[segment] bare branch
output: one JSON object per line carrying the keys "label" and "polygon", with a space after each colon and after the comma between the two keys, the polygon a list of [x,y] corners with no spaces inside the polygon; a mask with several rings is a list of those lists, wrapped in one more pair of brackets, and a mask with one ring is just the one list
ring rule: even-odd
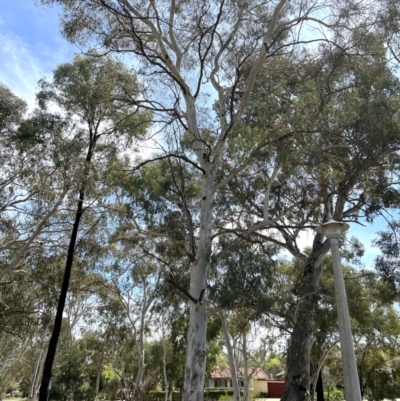
{"label": "bare branch", "polygon": [[206,174],[205,170],[199,166],[191,160],[185,156],[184,155],[174,154],[170,153],[172,154],[169,154],[151,159],[149,159],[141,163],[140,163],[131,170],[133,172],[138,170],[142,167],[146,165],[155,161],[163,160],[164,159],[168,159],[172,157],[180,159],[190,164],[194,167],[199,170],[204,174]]}
{"label": "bare branch", "polygon": [[181,292],[194,303],[196,304],[199,303],[199,300],[194,298],[191,294],[178,283],[176,281],[171,272],[169,275],[170,279],[167,281],[175,287]]}
{"label": "bare branch", "polygon": [[69,189],[65,189],[62,193],[57,201],[49,211],[44,217],[38,225],[36,229],[27,242],[23,245],[21,249],[12,262],[4,269],[0,273],[0,281],[11,271],[16,267],[27,251],[33,242],[42,231],[43,228],[52,215],[53,216],[64,199]]}

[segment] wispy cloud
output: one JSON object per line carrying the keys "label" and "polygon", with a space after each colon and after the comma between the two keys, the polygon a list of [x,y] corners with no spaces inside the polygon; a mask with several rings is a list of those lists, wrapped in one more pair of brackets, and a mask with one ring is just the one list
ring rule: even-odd
{"label": "wispy cloud", "polygon": [[33,55],[27,46],[20,38],[14,36],[0,34],[0,41],[2,45],[0,48],[0,58],[2,61],[0,71],[0,81],[10,88],[15,94],[26,100],[31,108],[34,106],[36,84],[39,79],[48,72],[43,69],[39,59]]}
{"label": "wispy cloud", "polygon": [[0,33],[0,41],[2,45],[0,48],[0,60],[2,60],[0,68],[0,81],[7,86],[17,95],[27,101],[30,110],[34,109],[35,101],[35,94],[38,80],[46,76],[50,76],[52,72],[60,63],[70,61],[72,57],[72,52],[69,46],[52,51],[48,49],[43,49],[40,53],[36,52],[23,40],[17,36],[9,35]]}
{"label": "wispy cloud", "polygon": [[35,107],[35,93],[38,80],[45,76],[50,76],[58,64],[71,60],[74,53],[78,50],[63,39],[58,32],[58,10],[54,8],[45,8],[35,7],[33,2],[25,0],[16,0],[12,2],[5,4],[0,21],[0,68],[0,81],[7,86],[17,95],[27,101],[30,111]]}

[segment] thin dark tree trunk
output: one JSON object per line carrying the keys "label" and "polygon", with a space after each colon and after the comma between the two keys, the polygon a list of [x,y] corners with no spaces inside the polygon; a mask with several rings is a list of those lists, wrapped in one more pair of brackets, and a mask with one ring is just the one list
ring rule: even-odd
{"label": "thin dark tree trunk", "polygon": [[316,389],[317,401],[325,401],[324,397],[323,388],[322,371],[322,367],[319,371],[318,377],[316,385]]}
{"label": "thin dark tree trunk", "polygon": [[[61,291],[58,303],[56,316],[53,329],[48,348],[47,355],[45,360],[42,378],[39,396],[39,401],[47,401],[48,399],[49,386],[52,375],[52,369],[55,357],[59,337],[61,330],[63,313],[64,311],[66,298],[68,290],[73,262],[78,231],[83,211],[83,203],[85,195],[85,181],[81,185],[79,192],[79,198],[69,245],[66,263]],[[96,137],[91,130],[89,147],[86,159],[85,170],[86,177],[89,173],[88,167],[91,161],[93,154],[96,141]]]}

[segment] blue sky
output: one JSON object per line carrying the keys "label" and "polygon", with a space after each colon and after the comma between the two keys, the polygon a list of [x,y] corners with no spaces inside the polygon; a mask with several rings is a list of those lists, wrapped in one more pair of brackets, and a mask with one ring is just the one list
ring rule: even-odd
{"label": "blue sky", "polygon": [[44,76],[49,76],[58,64],[72,60],[74,54],[81,52],[78,48],[70,44],[59,35],[58,21],[59,9],[55,7],[40,7],[35,5],[33,0],[2,0],[0,11],[0,81],[7,86],[17,95],[25,99],[32,109],[34,105],[34,97],[37,81]]}
{"label": "blue sky", "polygon": [[[11,89],[14,93],[27,101],[31,111],[34,107],[35,92],[37,81],[44,76],[50,77],[53,70],[61,63],[71,61],[74,55],[81,52],[79,48],[68,43],[59,33],[58,17],[60,13],[60,9],[56,7],[40,7],[35,5],[33,0],[2,0],[0,12],[0,81]],[[371,247],[371,242],[376,236],[375,232],[386,228],[386,223],[383,218],[377,219],[373,226],[369,225],[365,227],[352,223],[349,232],[349,236],[355,236],[362,240],[366,248],[366,254],[363,260],[366,267],[370,267],[372,261],[378,253],[378,249]],[[303,236],[301,244],[311,246],[312,235]]]}

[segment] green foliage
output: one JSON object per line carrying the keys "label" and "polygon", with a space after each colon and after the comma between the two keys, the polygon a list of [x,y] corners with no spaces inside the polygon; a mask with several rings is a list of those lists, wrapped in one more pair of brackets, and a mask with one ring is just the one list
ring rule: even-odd
{"label": "green foliage", "polygon": [[11,133],[15,131],[21,121],[26,110],[26,103],[21,99],[14,95],[7,87],[0,83],[0,133],[3,137],[4,141],[4,136]]}
{"label": "green foliage", "polygon": [[270,292],[274,282],[275,262],[270,258],[275,251],[275,247],[264,247],[250,244],[246,242],[242,242],[232,247],[230,242],[231,238],[226,237],[219,242],[219,256],[213,260],[211,278],[219,278],[210,290],[210,296],[217,304],[229,309],[230,306],[239,302],[252,307],[259,313],[269,309],[273,301],[268,295]]}
{"label": "green foliage", "polygon": [[83,122],[88,123],[93,130],[99,121],[110,121],[116,129],[114,133],[119,136],[124,135],[128,144],[133,137],[139,138],[145,131],[150,119],[150,114],[137,112],[135,105],[135,99],[138,94],[138,84],[134,74],[125,67],[123,63],[114,60],[110,57],[101,57],[94,51],[89,51],[87,56],[76,56],[73,62],[60,65],[54,73],[52,83],[42,79],[39,83],[41,90],[37,96],[39,106],[45,110],[51,102],[56,102],[67,114],[79,116]]}
{"label": "green foliage", "polygon": [[[149,401],[164,401],[165,399],[165,391],[158,390],[154,390],[152,391],[151,391],[147,394],[146,399]],[[172,391],[172,400],[175,401],[180,401],[180,399],[181,395],[179,391]],[[168,400],[171,394],[171,392],[170,391],[168,398]]]}
{"label": "green foliage", "polygon": [[105,399],[110,400],[115,400],[121,388],[121,381],[114,371],[111,365],[106,365],[103,370],[102,375],[102,386],[101,393],[105,395]]}
{"label": "green foliage", "polygon": [[341,390],[335,387],[333,387],[328,390],[329,391],[324,391],[324,397],[326,401],[343,401],[344,399],[344,392]]}
{"label": "green foliage", "polygon": [[50,132],[54,135],[67,127],[67,123],[58,115],[36,111],[31,117],[21,122],[14,136],[15,140],[22,145],[46,144],[47,139]]}
{"label": "green foliage", "polygon": [[60,401],[65,401],[72,397],[75,401],[86,401],[94,399],[94,394],[93,381],[95,376],[95,372],[92,367],[87,363],[92,351],[88,349],[86,341],[82,340],[75,340],[66,347],[60,346],[60,350],[58,354],[58,361],[54,373],[54,377],[49,397],[53,400]]}
{"label": "green foliage", "polygon": [[[204,396],[206,400],[225,400],[232,399],[232,398],[234,394],[233,389],[221,389],[210,387],[212,388],[205,388],[204,391]],[[254,399],[255,398],[254,389],[250,388],[250,399]],[[242,397],[243,395],[243,390],[240,390],[240,393]]]}
{"label": "green foliage", "polygon": [[390,224],[386,231],[378,232],[378,238],[374,241],[374,245],[380,249],[381,254],[376,257],[375,262],[375,269],[383,278],[390,289],[390,294],[395,298],[397,298],[400,291],[400,266],[399,262],[400,258],[400,243],[399,239],[400,227],[400,222],[396,220],[390,222]]}
{"label": "green foliage", "polygon": [[[362,394],[365,396],[368,388],[372,391],[374,398],[380,399],[392,397],[399,390],[395,379],[397,368],[397,362],[400,356],[398,352],[398,345],[400,341],[400,317],[393,305],[393,298],[386,298],[386,283],[369,270],[361,272],[349,266],[343,266],[350,317],[352,321],[352,330],[355,341],[355,348],[358,364],[358,372]],[[323,376],[324,384],[334,392],[330,394],[331,400],[341,396],[336,394],[335,385],[343,385],[341,359],[339,349],[336,345],[338,341],[336,308],[333,302],[334,296],[334,284],[331,258],[326,256],[323,266],[323,279],[321,283],[316,314],[316,327],[311,355],[314,361],[319,361],[325,352],[329,352],[324,364]]]}
{"label": "green foliage", "polygon": [[276,356],[270,355],[267,359],[265,363],[265,367],[266,371],[274,376],[279,373],[283,372],[285,367],[281,357],[280,356]]}
{"label": "green foliage", "polygon": [[217,365],[218,357],[220,354],[224,345],[224,341],[221,332],[221,324],[220,320],[217,316],[213,316],[210,320],[208,325],[207,334],[207,343],[208,345],[207,350],[208,350],[206,362],[206,373],[211,375],[211,373]]}
{"label": "green foliage", "polygon": [[[205,400],[210,400],[227,401],[232,399],[233,395],[233,389],[205,388],[204,393]],[[165,401],[165,392],[158,390],[156,391],[150,391],[145,398],[149,401]],[[180,392],[176,391],[172,391],[172,401],[180,401]],[[250,389],[250,394],[251,400],[255,398],[253,389]],[[243,396],[243,391],[241,391],[241,396]]]}

